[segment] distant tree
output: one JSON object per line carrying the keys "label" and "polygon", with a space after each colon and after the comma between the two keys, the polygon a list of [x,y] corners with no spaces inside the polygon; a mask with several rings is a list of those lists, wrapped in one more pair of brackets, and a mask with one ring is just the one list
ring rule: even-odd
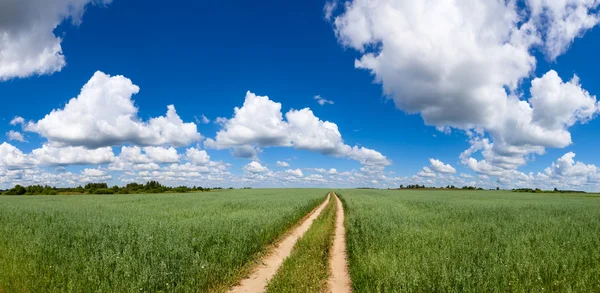
{"label": "distant tree", "polygon": [[496,190],[500,190],[500,188],[498,187],[496,187]]}

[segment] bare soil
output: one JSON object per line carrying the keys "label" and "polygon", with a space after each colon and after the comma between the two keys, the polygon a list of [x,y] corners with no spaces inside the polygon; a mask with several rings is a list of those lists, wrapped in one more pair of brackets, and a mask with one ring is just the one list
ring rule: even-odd
{"label": "bare soil", "polygon": [[252,292],[250,293],[264,292],[269,282],[274,276],[285,259],[290,255],[293,248],[298,239],[308,230],[314,220],[316,219],[327,204],[331,196],[331,192],[324,202],[309,215],[301,224],[297,226],[275,246],[273,250],[266,254],[265,258],[263,258],[250,276],[242,280],[239,285],[232,288],[229,292],[231,293]]}
{"label": "bare soil", "polygon": [[337,203],[336,221],[335,234],[331,253],[330,264],[331,274],[328,282],[330,291],[336,293],[352,292],[351,286],[351,282],[348,270],[346,247],[346,242],[344,222],[344,214],[342,202],[334,192],[333,194]]}

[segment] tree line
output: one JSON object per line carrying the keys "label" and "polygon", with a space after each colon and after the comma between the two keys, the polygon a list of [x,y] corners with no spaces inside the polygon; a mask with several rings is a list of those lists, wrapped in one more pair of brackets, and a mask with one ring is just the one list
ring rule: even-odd
{"label": "tree line", "polygon": [[[453,185],[448,185],[445,187],[427,187],[424,185],[415,184],[413,185],[401,185],[400,184],[399,189],[453,189],[472,190],[483,190],[483,188],[479,187],[479,188],[472,186],[464,186],[461,188],[457,187]],[[499,188],[496,189],[499,190]]]}
{"label": "tree line", "polygon": [[[189,187],[185,186],[172,187],[163,185],[157,181],[149,181],[145,184],[131,183],[121,187],[116,185],[111,187],[109,187],[107,183],[89,183],[83,186],[59,188],[46,185],[34,185],[23,187],[25,186],[17,185],[10,189],[4,191],[0,191],[1,194],[6,195],[47,195],[68,194],[133,194],[156,193],[183,193],[195,191],[207,191],[223,189],[222,187],[205,188],[200,186]],[[233,190],[233,187],[228,188]]]}

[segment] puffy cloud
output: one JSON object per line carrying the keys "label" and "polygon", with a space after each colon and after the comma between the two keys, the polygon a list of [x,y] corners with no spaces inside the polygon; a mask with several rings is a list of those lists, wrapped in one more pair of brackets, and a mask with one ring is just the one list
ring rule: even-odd
{"label": "puffy cloud", "polygon": [[19,141],[22,142],[26,142],[26,141],[22,133],[16,131],[10,130],[10,131],[6,133],[7,138],[12,141],[13,140]]}
{"label": "puffy cloud", "polygon": [[19,116],[15,116],[10,122],[11,125],[20,125],[18,124],[24,125],[25,123],[25,122],[24,118],[23,118]]}
{"label": "puffy cloud", "polygon": [[147,163],[151,162],[150,158],[145,154],[142,153],[142,149],[138,146],[123,146],[120,153],[118,157],[118,160],[135,164],[140,164]]}
{"label": "puffy cloud", "polygon": [[281,111],[281,104],[272,101],[266,96],[258,96],[248,91],[243,106],[234,110],[234,117],[223,123],[223,129],[218,132],[215,139],[208,139],[204,142],[206,147],[220,149],[227,148],[244,147],[250,145],[255,145],[259,147],[286,146],[302,150],[307,150],[338,157],[344,157],[356,160],[365,165],[385,167],[390,164],[389,160],[379,152],[371,149],[356,146],[352,147],[345,144],[336,124],[328,121],[322,121],[308,108],[297,110],[292,109],[285,114],[286,122]]}
{"label": "puffy cloud", "polygon": [[422,177],[437,177],[436,173],[429,168],[430,167],[424,166],[417,174],[417,176]]}
{"label": "puffy cloud", "polygon": [[160,164],[165,163],[172,163],[179,162],[179,155],[176,149],[172,147],[167,148],[161,147],[144,147],[144,151],[149,158],[152,162]]}
{"label": "puffy cloud", "polygon": [[291,175],[292,175],[296,177],[300,177],[304,176],[302,171],[299,169],[289,169],[284,172]]}
{"label": "puffy cloud", "polygon": [[286,162],[282,161],[277,161],[277,167],[287,167],[291,166]]}
{"label": "puffy cloud", "polygon": [[319,104],[322,106],[326,104],[334,104],[334,102],[330,100],[328,100],[324,98],[319,95],[316,95],[314,98],[317,102]]}
{"label": "puffy cloud", "polygon": [[62,39],[54,34],[55,28],[66,19],[70,19],[75,26],[81,23],[85,9],[88,4],[108,4],[112,0],[56,0],[52,1],[40,0],[19,0],[17,1],[0,1],[0,57],[0,81],[18,77],[27,77],[33,75],[51,74],[61,70],[66,64],[61,45]]}
{"label": "puffy cloud", "polygon": [[597,103],[595,96],[591,96],[588,92],[582,89],[579,83],[579,79],[576,75],[568,82],[564,83],[555,71],[551,70],[541,78],[537,78],[532,81],[531,91],[531,97],[529,101],[533,108],[532,118],[533,122],[546,129],[565,131],[565,127],[573,126],[576,122],[585,122],[593,118],[600,110],[600,103]]}
{"label": "puffy cloud", "polygon": [[288,126],[283,120],[281,110],[281,104],[273,102],[267,96],[258,96],[248,91],[242,108],[235,107],[234,112],[234,117],[224,122],[224,129],[218,132],[215,140],[207,139],[205,143],[206,147],[213,147],[219,149],[228,148],[237,146],[254,144],[261,147],[270,146],[285,146],[290,144],[286,131]]}
{"label": "puffy cloud", "polygon": [[5,168],[10,170],[17,169],[29,168],[35,166],[36,162],[28,155],[25,154],[17,148],[12,145],[5,142],[0,145],[0,167]]}
{"label": "puffy cloud", "polygon": [[599,4],[598,0],[528,0],[527,3],[531,13],[532,20],[542,31],[545,42],[543,47],[546,54],[551,61],[566,51],[575,38],[580,36],[587,30],[595,26],[599,21],[597,10]]}
{"label": "puffy cloud", "polygon": [[39,163],[45,165],[73,165],[96,164],[106,164],[114,161],[115,157],[111,147],[105,147],[91,150],[83,147],[56,147],[49,144],[45,144],[40,148],[32,150],[32,154]]}
{"label": "puffy cloud", "polygon": [[[481,140],[489,134],[489,149],[482,149],[481,145],[472,147],[468,152],[487,151],[488,156],[478,169],[513,169],[525,163],[529,155],[543,153],[546,147],[564,147],[572,143],[568,128],[574,124],[592,119],[599,109],[595,98],[582,89],[576,76],[570,82],[563,82],[552,69],[543,76],[532,80],[529,101],[520,98],[519,85],[535,71],[536,59],[531,53],[533,48],[542,47],[551,61],[566,50],[575,37],[579,36],[598,23],[596,0],[531,0],[518,4],[514,1],[485,1],[473,2],[434,0],[421,1],[377,0],[354,0],[347,3],[342,14],[335,17],[334,28],[340,43],[361,52],[361,57],[354,62],[356,67],[370,71],[382,85],[385,95],[392,99],[397,107],[409,113],[420,114],[426,123],[448,132],[451,127],[469,131],[475,130]],[[464,162],[471,161],[473,168],[478,161],[466,158]]]}
{"label": "puffy cloud", "polygon": [[244,171],[252,173],[263,173],[269,171],[269,170],[267,167],[263,166],[258,162],[256,161],[252,161],[243,167]]}
{"label": "puffy cloud", "polygon": [[82,175],[89,177],[101,177],[107,175],[107,172],[102,170],[96,169],[91,169],[87,168],[83,170]]}
{"label": "puffy cloud", "polygon": [[437,159],[430,158],[429,160],[431,165],[431,169],[432,169],[437,172],[442,173],[456,173],[456,169],[449,164],[445,164],[441,161]]}
{"label": "puffy cloud", "polygon": [[581,177],[586,178],[590,175],[595,175],[599,169],[595,165],[591,164],[587,165],[581,162],[575,162],[574,158],[576,154],[572,152],[568,152],[551,164],[551,166],[545,169],[545,173],[550,176],[555,178],[568,177]]}
{"label": "puffy cloud", "polygon": [[123,76],[110,76],[98,71],[93,76],[82,89],[78,97],[70,100],[63,109],[54,110],[42,119],[36,122],[31,122],[26,125],[25,130],[38,133],[52,142],[63,145],[76,146],[84,146],[88,148],[94,148],[117,145],[128,143],[145,146],[167,145],[182,146],[187,145],[202,138],[193,122],[184,123],[177,114],[173,105],[169,105],[166,116],[152,118],[147,122],[140,121],[137,115],[138,110],[135,106],[131,96],[139,92],[139,87]]}
{"label": "puffy cloud", "polygon": [[188,148],[186,151],[186,156],[187,160],[196,165],[205,165],[209,163],[210,161],[210,157],[205,150],[201,150],[191,147],[193,148]]}
{"label": "puffy cloud", "polygon": [[243,145],[241,146],[237,146],[233,148],[233,154],[235,157],[248,159],[255,160],[258,158],[257,150],[253,147],[250,145]]}

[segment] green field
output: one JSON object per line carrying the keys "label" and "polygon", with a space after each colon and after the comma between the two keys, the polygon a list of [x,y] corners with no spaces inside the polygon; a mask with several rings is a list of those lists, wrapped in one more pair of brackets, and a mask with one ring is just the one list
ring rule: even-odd
{"label": "green field", "polygon": [[237,281],[267,245],[291,227],[325,198],[327,190],[287,189],[243,190],[179,194],[135,195],[16,196],[0,196],[0,292],[203,292],[217,290],[221,291]]}
{"label": "green field", "polygon": [[498,191],[445,191],[343,190],[339,193],[345,206],[350,273],[355,292],[540,292],[544,291],[561,292],[600,292],[600,199],[596,197],[586,197],[579,194],[529,194]]}

